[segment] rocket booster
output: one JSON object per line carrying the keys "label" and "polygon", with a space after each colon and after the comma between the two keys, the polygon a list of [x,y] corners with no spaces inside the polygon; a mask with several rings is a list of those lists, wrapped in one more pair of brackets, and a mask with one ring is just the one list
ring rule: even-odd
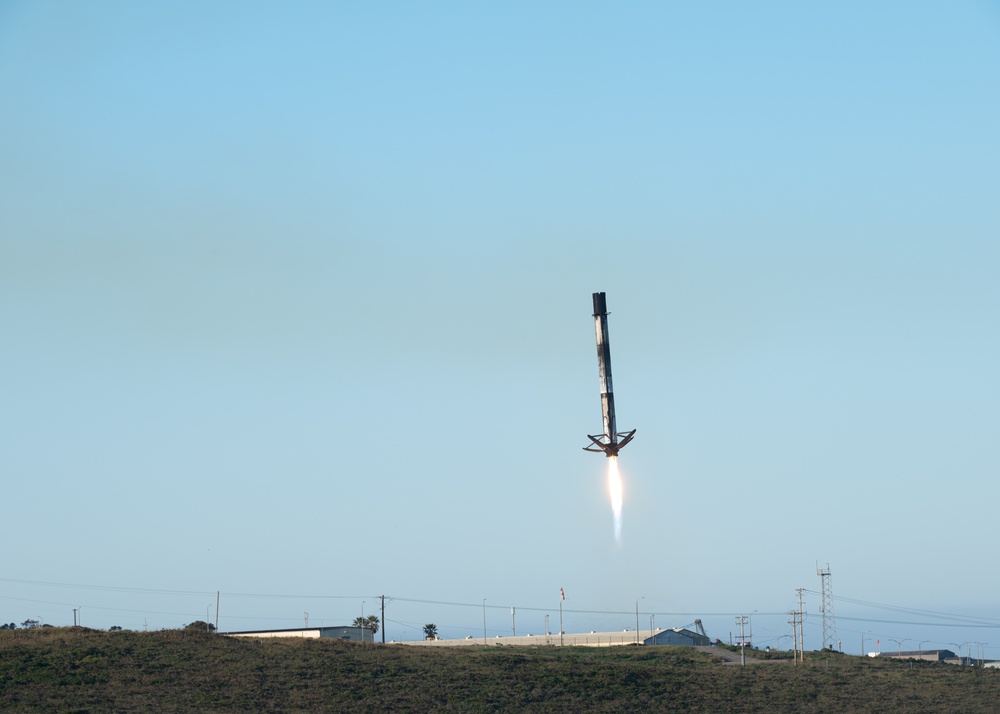
{"label": "rocket booster", "polygon": [[593,302],[595,325],[604,433],[599,435],[587,435],[592,443],[583,449],[594,452],[602,452],[608,457],[616,456],[619,450],[634,437],[635,430],[628,432],[617,432],[611,368],[610,346],[608,332],[608,313],[606,307],[605,292],[593,293]]}

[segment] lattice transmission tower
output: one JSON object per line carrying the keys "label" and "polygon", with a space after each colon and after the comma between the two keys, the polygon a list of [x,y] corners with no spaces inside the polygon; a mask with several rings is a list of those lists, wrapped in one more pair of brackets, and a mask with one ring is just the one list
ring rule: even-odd
{"label": "lattice transmission tower", "polygon": [[837,641],[833,598],[831,573],[829,563],[827,563],[825,568],[820,568],[817,562],[817,574],[821,579],[821,589],[822,601],[820,607],[822,618],[822,626],[823,636],[822,649],[835,649]]}

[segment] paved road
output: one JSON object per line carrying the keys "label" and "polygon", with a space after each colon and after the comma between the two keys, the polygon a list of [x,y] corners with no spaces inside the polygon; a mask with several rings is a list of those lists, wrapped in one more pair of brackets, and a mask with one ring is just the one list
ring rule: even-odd
{"label": "paved road", "polygon": [[[725,664],[741,665],[741,655],[739,651],[733,652],[723,647],[709,646],[696,646],[693,649],[708,653],[717,657]],[[788,660],[766,659],[756,659],[751,656],[752,650],[747,650],[746,657],[746,662],[748,665],[769,664],[777,664],[790,662]]]}

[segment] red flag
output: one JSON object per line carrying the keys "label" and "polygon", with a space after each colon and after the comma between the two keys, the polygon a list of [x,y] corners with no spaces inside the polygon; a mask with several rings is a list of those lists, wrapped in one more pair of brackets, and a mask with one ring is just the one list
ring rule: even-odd
{"label": "red flag", "polygon": [[565,600],[565,596],[564,591],[562,587],[560,587],[560,595],[562,600]]}

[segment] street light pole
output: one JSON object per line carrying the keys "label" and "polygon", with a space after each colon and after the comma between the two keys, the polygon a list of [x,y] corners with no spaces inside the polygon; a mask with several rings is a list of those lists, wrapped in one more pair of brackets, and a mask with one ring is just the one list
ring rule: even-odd
{"label": "street light pole", "polygon": [[559,622],[560,636],[560,646],[563,646],[564,642],[563,637],[564,633],[563,618],[563,610],[562,599],[560,599],[559,607],[560,609],[560,618]]}
{"label": "street light pole", "polygon": [[741,666],[746,666],[745,646],[746,642],[744,626],[747,624],[748,617],[744,615],[741,615],[736,618],[740,628],[740,640],[741,662]]}
{"label": "street light pole", "polygon": [[638,604],[640,599],[644,599],[644,597],[641,597],[636,600],[635,612],[636,614],[636,645],[640,644],[639,643],[639,627],[638,608]]}

